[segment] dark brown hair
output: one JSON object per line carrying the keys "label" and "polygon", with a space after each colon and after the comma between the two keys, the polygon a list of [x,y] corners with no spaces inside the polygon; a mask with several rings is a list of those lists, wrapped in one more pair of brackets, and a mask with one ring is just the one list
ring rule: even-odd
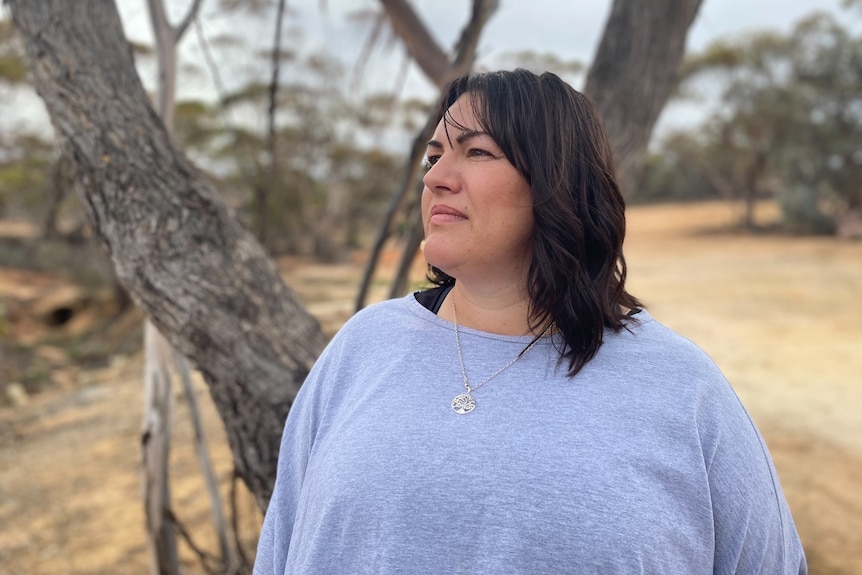
{"label": "dark brown hair", "polygon": [[[464,94],[468,93],[480,127],[493,138],[509,160],[531,186],[535,224],[527,289],[530,299],[530,324],[535,329],[552,319],[564,339],[560,361],[568,360],[568,374],[573,377],[600,349],[605,327],[617,331],[625,327],[626,309],[638,309],[642,304],[625,290],[626,265],[622,250],[625,233],[625,205],[614,176],[612,152],[599,117],[589,100],[552,73],[534,74],[526,70],[474,74],[455,79],[442,100],[439,117],[455,126],[447,110]],[[437,285],[454,284],[454,278],[431,266],[428,277]]]}

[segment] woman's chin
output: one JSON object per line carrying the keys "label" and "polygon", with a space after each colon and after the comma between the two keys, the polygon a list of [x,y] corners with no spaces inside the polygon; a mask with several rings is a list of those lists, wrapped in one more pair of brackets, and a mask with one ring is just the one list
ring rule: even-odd
{"label": "woman's chin", "polygon": [[448,261],[451,254],[451,249],[447,246],[441,244],[441,242],[432,237],[425,240],[422,247],[423,254],[427,262],[431,265],[442,270]]}

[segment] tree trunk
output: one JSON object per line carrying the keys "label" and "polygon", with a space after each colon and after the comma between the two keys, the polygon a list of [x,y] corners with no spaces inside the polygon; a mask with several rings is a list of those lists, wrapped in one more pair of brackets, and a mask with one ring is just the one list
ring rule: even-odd
{"label": "tree trunk", "polygon": [[237,559],[228,540],[226,523],[223,514],[217,479],[214,473],[203,423],[200,416],[200,408],[191,378],[191,374],[187,361],[181,354],[174,352],[173,360],[178,371],[185,395],[188,401],[190,418],[194,433],[196,451],[212,507],[211,511],[215,530],[224,567],[227,573],[234,573],[238,567]]}
{"label": "tree trunk", "polygon": [[588,73],[584,92],[596,105],[603,120],[614,152],[618,181],[624,194],[631,197],[637,193],[648,143],[655,124],[677,82],[678,71],[684,55],[687,33],[703,0],[614,0],[594,61]]}
{"label": "tree trunk", "polygon": [[[419,184],[420,163],[428,141],[431,137],[436,126],[436,117],[437,111],[435,107],[429,114],[426,124],[420,130],[414,139],[398,187],[392,197],[386,213],[378,228],[378,233],[371,251],[370,258],[366,265],[356,299],[355,310],[359,311],[365,306],[366,301],[379,260],[386,242],[391,235],[393,222],[407,194]],[[419,222],[411,222],[412,226],[422,225],[421,218]]]}
{"label": "tree trunk", "polygon": [[[179,568],[175,528],[171,506],[169,485],[170,437],[171,433],[172,403],[161,398],[170,398],[172,393],[172,382],[168,366],[171,354],[170,345],[148,318],[144,325],[144,382],[146,390],[141,444],[142,454],[142,480],[151,556],[151,574],[156,575],[179,575]],[[168,21],[162,0],[147,0],[158,58],[158,85],[156,109],[168,134],[173,136],[176,82],[176,59],[179,37],[175,35]]]}
{"label": "tree trunk", "polygon": [[760,189],[760,183],[767,167],[768,155],[768,150],[759,148],[751,151],[750,163],[745,174],[744,185],[745,193],[744,202],[743,225],[746,230],[751,231],[756,228],[755,215],[756,203]]}
{"label": "tree trunk", "polygon": [[416,217],[412,218],[415,223],[409,231],[394,279],[390,287],[389,298],[401,297],[407,293],[410,272],[416,257],[420,249],[424,236],[424,228],[421,219],[419,206],[415,206]]}
{"label": "tree trunk", "polygon": [[76,166],[81,199],[97,233],[112,257],[120,281],[175,348],[188,357],[203,374],[224,423],[237,471],[264,510],[273,488],[279,443],[285,416],[300,386],[326,341],[317,321],[304,310],[294,293],[285,285],[258,242],[238,222],[209,181],[173,146],[138,77],[115,5],[107,0],[7,0],[14,22],[21,32],[37,91],[44,100],[56,130]]}
{"label": "tree trunk", "polygon": [[279,0],[276,15],[276,27],[273,45],[272,62],[272,74],[268,94],[269,99],[268,114],[267,147],[269,158],[269,179],[267,183],[255,187],[255,201],[257,236],[259,241],[266,247],[268,240],[268,223],[269,199],[275,194],[280,182],[278,144],[276,129],[277,125],[276,116],[277,110],[281,57],[281,43],[282,29],[286,0]]}
{"label": "tree trunk", "polygon": [[179,564],[176,537],[170,512],[169,459],[172,408],[171,377],[164,358],[169,351],[167,343],[149,320],[144,327],[144,357],[145,405],[141,438],[142,466],[142,486],[147,534],[151,557],[150,568],[151,575],[179,575]]}

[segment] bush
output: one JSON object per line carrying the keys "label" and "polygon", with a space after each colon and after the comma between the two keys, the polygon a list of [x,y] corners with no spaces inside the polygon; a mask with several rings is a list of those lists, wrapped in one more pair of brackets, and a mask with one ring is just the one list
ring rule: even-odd
{"label": "bush", "polygon": [[823,213],[819,205],[819,194],[816,188],[801,184],[796,184],[784,190],[778,197],[779,204],[783,215],[783,225],[787,231],[796,234],[806,234],[833,235],[836,230],[836,224],[833,218]]}

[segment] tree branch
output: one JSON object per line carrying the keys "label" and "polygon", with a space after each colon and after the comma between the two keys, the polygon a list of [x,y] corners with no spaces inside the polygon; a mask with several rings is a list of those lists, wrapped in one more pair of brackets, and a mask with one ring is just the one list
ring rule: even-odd
{"label": "tree branch", "polygon": [[195,0],[184,18],[179,25],[173,28],[174,38],[176,42],[179,42],[187,30],[192,21],[196,18],[202,4],[202,0]]}
{"label": "tree branch", "polygon": [[482,31],[487,22],[499,6],[499,0],[474,0],[470,20],[464,28],[456,47],[456,54],[451,66],[449,81],[460,76],[472,69]]}
{"label": "tree branch", "polygon": [[396,34],[400,37],[408,51],[428,78],[436,85],[442,88],[449,79],[450,58],[432,36],[411,5],[407,0],[380,0]]}

